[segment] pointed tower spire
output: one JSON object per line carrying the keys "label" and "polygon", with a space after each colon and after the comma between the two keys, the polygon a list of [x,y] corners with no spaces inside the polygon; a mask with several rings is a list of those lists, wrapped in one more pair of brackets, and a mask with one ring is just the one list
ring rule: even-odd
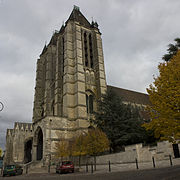
{"label": "pointed tower spire", "polygon": [[73,11],[71,13],[67,21],[66,20],[66,24],[70,21],[76,21],[80,23],[82,25],[89,28],[90,26],[91,28],[91,24],[89,22],[81,12],[79,7],[74,5]]}

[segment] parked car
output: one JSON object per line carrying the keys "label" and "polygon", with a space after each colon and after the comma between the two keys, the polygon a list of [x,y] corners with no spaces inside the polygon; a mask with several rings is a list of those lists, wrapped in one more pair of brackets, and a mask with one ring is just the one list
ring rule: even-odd
{"label": "parked car", "polygon": [[74,173],[74,165],[72,161],[64,161],[62,162],[56,166],[56,173],[63,173],[70,172]]}
{"label": "parked car", "polygon": [[3,176],[10,175],[19,175],[23,173],[23,170],[21,166],[17,165],[7,165],[6,167],[5,165],[3,172]]}

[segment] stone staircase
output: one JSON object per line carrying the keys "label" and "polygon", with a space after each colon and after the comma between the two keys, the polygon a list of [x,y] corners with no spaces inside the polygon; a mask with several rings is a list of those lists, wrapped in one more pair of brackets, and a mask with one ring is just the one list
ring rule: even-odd
{"label": "stone staircase", "polygon": [[24,174],[39,173],[47,173],[48,172],[48,168],[45,166],[44,166],[42,161],[34,161],[36,162],[31,162],[24,164],[23,171]]}

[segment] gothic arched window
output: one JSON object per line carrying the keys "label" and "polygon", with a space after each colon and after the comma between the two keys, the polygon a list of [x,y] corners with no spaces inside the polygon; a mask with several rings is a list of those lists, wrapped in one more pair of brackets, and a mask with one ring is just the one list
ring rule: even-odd
{"label": "gothic arched window", "polygon": [[93,62],[93,56],[92,43],[92,37],[90,33],[89,36],[89,44],[90,58],[90,66],[92,69],[94,65]]}
{"label": "gothic arched window", "polygon": [[55,115],[55,111],[54,102],[54,100],[51,105],[51,110],[53,117]]}
{"label": "gothic arched window", "polygon": [[86,95],[86,108],[88,114],[89,112],[89,98],[87,94]]}
{"label": "gothic arched window", "polygon": [[87,112],[88,114],[92,114],[94,110],[94,106],[93,105],[94,98],[92,94],[89,95],[89,97],[86,93],[86,106]]}
{"label": "gothic arched window", "polygon": [[88,61],[88,52],[87,39],[87,35],[85,31],[84,36],[84,45],[85,59],[85,65],[87,68],[89,64]]}
{"label": "gothic arched window", "polygon": [[89,113],[92,114],[93,112],[93,96],[91,94],[89,97]]}
{"label": "gothic arched window", "polygon": [[83,40],[83,45],[84,53],[83,57],[84,55],[84,63],[85,67],[94,68],[94,62],[93,58],[94,60],[93,53],[93,37],[92,33],[88,32],[83,32],[83,38],[82,36]]}

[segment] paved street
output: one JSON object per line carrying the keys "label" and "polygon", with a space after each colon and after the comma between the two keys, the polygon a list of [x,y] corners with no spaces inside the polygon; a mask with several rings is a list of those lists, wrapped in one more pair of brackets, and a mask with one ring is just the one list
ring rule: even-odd
{"label": "paved street", "polygon": [[7,180],[5,179],[20,180],[26,180],[24,179],[34,180],[38,179],[39,180],[93,180],[141,180],[180,180],[180,166],[174,166],[172,167],[155,169],[143,170],[138,170],[122,172],[101,173],[96,173],[92,174],[88,173],[80,173],[68,174],[64,174],[62,175],[53,173],[51,174],[33,174],[18,176],[4,177],[0,177],[0,179]]}

